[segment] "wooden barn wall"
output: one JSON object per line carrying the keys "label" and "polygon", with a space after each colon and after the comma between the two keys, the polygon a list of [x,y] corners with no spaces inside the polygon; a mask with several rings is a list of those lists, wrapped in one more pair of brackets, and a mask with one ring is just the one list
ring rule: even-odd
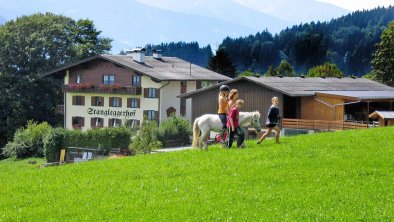
{"label": "wooden barn wall", "polygon": [[[301,100],[301,119],[316,120],[327,120],[331,121],[336,120],[343,120],[344,116],[344,106],[337,106],[335,110],[335,115],[334,113],[334,109],[331,107],[318,101],[313,97],[302,97]],[[345,102],[341,99],[337,98],[321,97],[317,97],[317,99],[321,100],[331,105],[342,104]]]}
{"label": "wooden barn wall", "polygon": [[[229,84],[230,89],[238,89],[239,93],[239,99],[243,99],[245,101],[245,105],[241,111],[260,111],[262,117],[261,120],[261,124],[265,124],[266,113],[268,109],[271,105],[271,101],[272,97],[277,96],[280,101],[280,105],[281,115],[283,115],[283,109],[282,111],[283,103],[283,95],[279,92],[274,91],[262,86],[243,80]],[[217,114],[218,106],[218,97],[219,87],[193,95],[192,100],[192,119],[193,121],[198,117],[204,114]]]}

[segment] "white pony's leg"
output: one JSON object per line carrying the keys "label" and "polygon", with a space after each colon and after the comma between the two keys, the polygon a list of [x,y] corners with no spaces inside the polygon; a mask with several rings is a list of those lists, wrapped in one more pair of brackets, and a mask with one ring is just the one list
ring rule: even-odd
{"label": "white pony's leg", "polygon": [[201,129],[201,135],[200,139],[201,141],[201,147],[199,148],[205,148],[206,150],[208,149],[207,140],[209,136],[210,130],[205,128]]}

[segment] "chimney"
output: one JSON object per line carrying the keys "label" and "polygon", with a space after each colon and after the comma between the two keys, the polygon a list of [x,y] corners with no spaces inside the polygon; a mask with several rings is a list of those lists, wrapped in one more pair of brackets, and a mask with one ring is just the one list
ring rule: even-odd
{"label": "chimney", "polygon": [[144,63],[145,53],[146,49],[145,48],[141,48],[137,47],[138,48],[135,48],[131,50],[126,50],[126,55],[131,55],[134,61],[141,63]]}
{"label": "chimney", "polygon": [[158,59],[162,59],[162,50],[157,49],[153,49],[155,50],[152,50],[153,54],[153,58]]}

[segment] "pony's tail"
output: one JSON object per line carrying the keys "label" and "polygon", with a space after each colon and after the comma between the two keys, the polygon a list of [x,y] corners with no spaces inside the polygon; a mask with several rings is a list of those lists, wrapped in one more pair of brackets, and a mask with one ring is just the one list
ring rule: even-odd
{"label": "pony's tail", "polygon": [[198,122],[199,118],[196,118],[196,119],[193,124],[193,139],[192,146],[193,148],[197,148],[198,146],[198,142],[200,134],[200,130],[198,126]]}

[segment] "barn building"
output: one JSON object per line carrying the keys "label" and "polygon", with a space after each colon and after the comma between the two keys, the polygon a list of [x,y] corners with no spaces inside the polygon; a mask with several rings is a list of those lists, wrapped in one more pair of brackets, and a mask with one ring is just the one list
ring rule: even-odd
{"label": "barn building", "polygon": [[176,96],[180,94],[190,92],[200,88],[205,84],[210,85],[231,79],[225,76],[175,57],[164,57],[159,50],[154,51],[152,56],[145,56],[145,49],[139,48],[127,51],[127,55],[98,55],[55,69],[44,74],[41,76],[53,76],[64,80],[64,105],[59,107],[64,116],[65,128],[70,129],[78,128],[84,130],[92,128],[113,127],[124,125],[139,125],[145,116],[149,119],[160,122],[165,119],[172,113],[183,116],[191,121],[191,102]]}
{"label": "barn building", "polygon": [[[232,88],[238,89],[240,94],[239,98],[245,99],[245,104],[243,110],[248,111],[259,110],[264,116],[271,103],[271,98],[275,96],[279,98],[281,115],[287,123],[288,127],[301,128],[315,128],[314,124],[320,121],[320,126],[324,121],[325,125],[320,127],[331,127],[326,124],[337,124],[342,123],[342,128],[346,128],[348,122],[368,124],[369,120],[368,114],[376,110],[381,110],[392,111],[394,108],[394,88],[363,78],[326,78],[316,77],[312,78],[294,77],[241,77],[236,79],[227,81],[223,83],[200,89],[180,95],[179,98],[192,99],[192,120],[206,113],[217,113],[217,108],[218,90],[221,84],[225,84]],[[304,126],[299,126],[298,123],[304,123]],[[355,128],[359,125],[354,124]]]}

